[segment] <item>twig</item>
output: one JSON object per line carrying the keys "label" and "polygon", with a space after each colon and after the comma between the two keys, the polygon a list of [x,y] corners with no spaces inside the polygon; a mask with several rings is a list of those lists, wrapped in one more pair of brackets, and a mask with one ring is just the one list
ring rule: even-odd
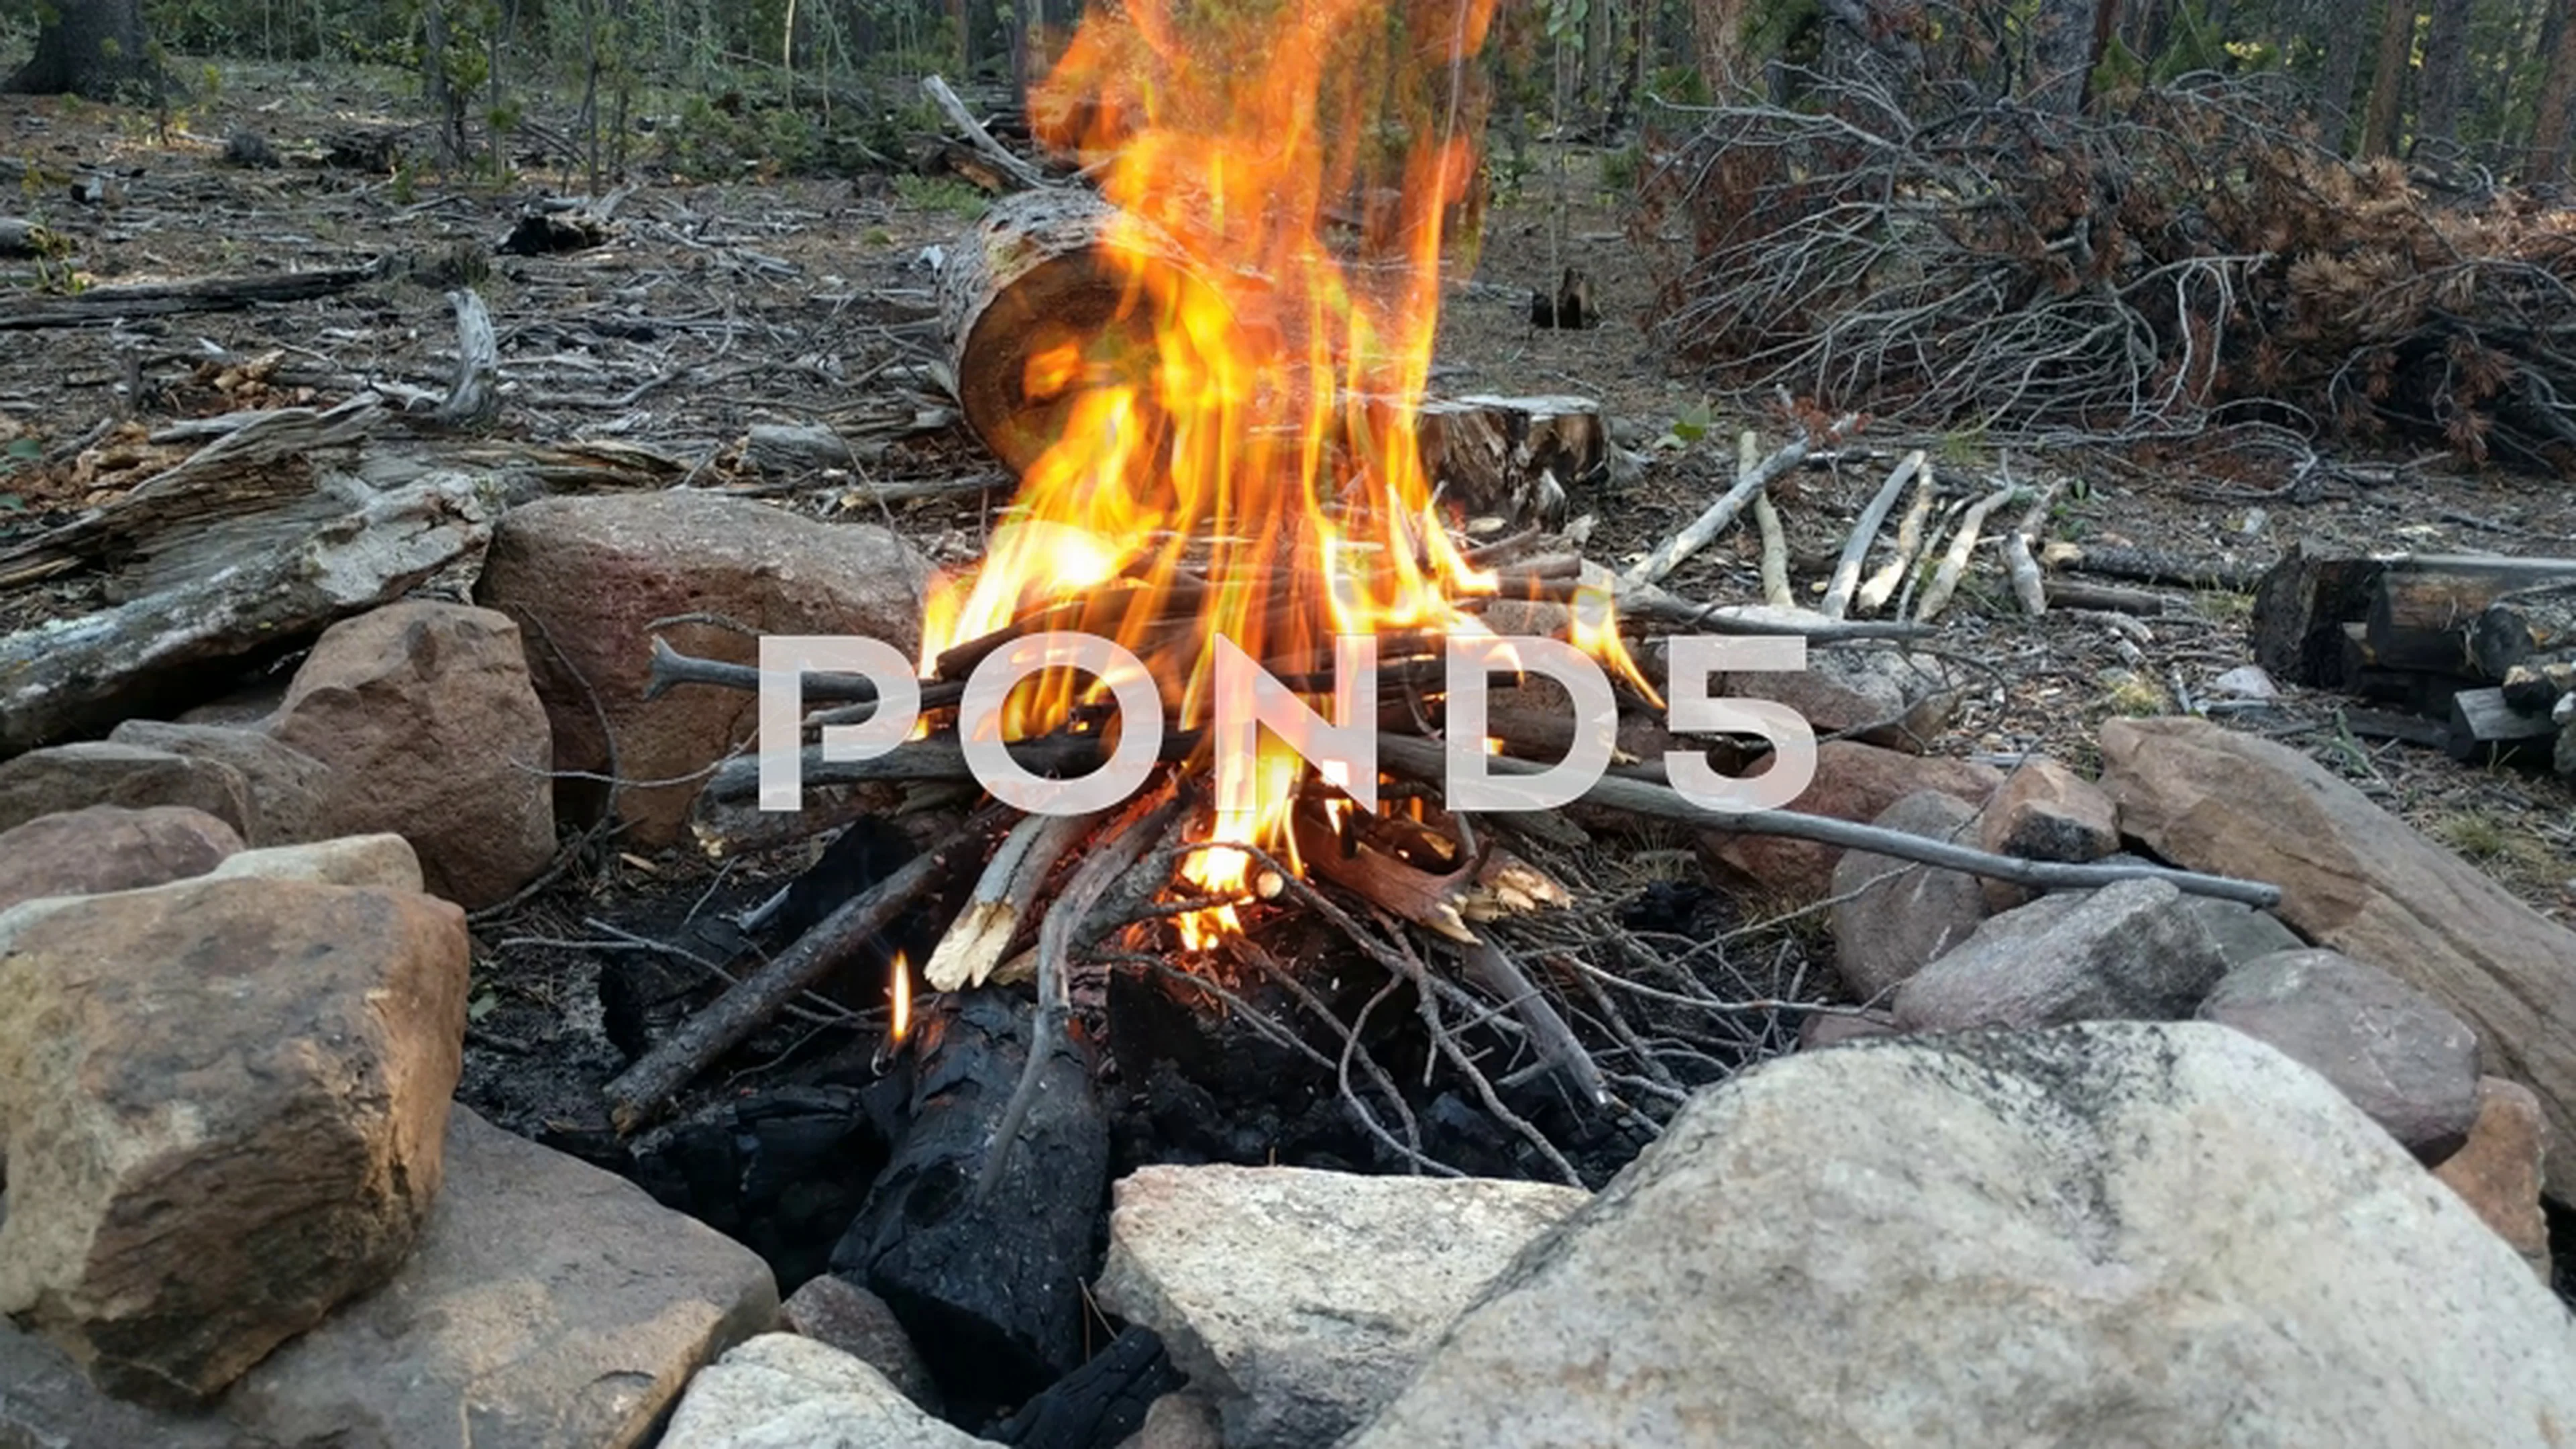
{"label": "twig", "polygon": [[2047,595],[2040,569],[2033,554],[2033,533],[2058,493],[2060,484],[2051,483],[2038,497],[2003,539],[2007,570],[2016,597],[2027,616],[2038,617],[2046,612]]}
{"label": "twig", "polygon": [[[1606,775],[1583,793],[1585,802],[1724,832],[1797,838],[2041,888],[2092,888],[2132,879],[2165,879],[2182,891],[2267,908],[2279,903],[2281,890],[2270,884],[2152,866],[2081,865],[2024,860],[1838,819],[1783,810],[1716,811],[1699,806],[1668,786],[1619,775]],[[1392,736],[1378,741],[1380,766],[1428,781],[1438,781],[1446,771],[1446,748],[1438,741]],[[1485,768],[1499,774],[1535,774],[1554,767],[1503,756],[1488,757]]]}
{"label": "twig", "polygon": [[[1804,461],[1815,441],[1803,435],[1772,454],[1692,522],[1619,577],[1621,585],[1629,587],[1657,583],[1722,531],[1758,492],[1775,479]],[[1838,434],[1856,424],[1856,416],[1846,416],[1829,431]]]}
{"label": "twig", "polygon": [[965,909],[943,935],[922,970],[929,989],[946,992],[981,984],[1005,955],[1035,903],[1038,892],[1062,855],[1100,818],[1097,814],[1074,816],[1029,816],[1013,828],[984,870]]}
{"label": "twig", "polygon": [[[1752,506],[1761,540],[1759,571],[1765,603],[1774,608],[1793,608],[1797,604],[1788,579],[1785,531],[1767,486],[1753,498]],[[1755,434],[1748,429],[1741,436],[1739,474],[1749,473],[1755,465],[1753,454],[1757,446]]]}
{"label": "twig", "polygon": [[2019,489],[2009,486],[1993,492],[1970,507],[1961,519],[1948,549],[1931,582],[1925,589],[1914,618],[1917,624],[1929,624],[1947,604],[1966,569],[1988,513],[2014,497]]}
{"label": "twig", "polygon": [[1558,1012],[1505,951],[1490,942],[1481,940],[1461,950],[1462,963],[1476,982],[1513,1010],[1527,1027],[1545,1062],[1568,1075],[1589,1104],[1597,1108],[1611,1100],[1599,1067]]}
{"label": "twig", "polygon": [[973,846],[1008,813],[1005,807],[986,805],[954,838],[920,855],[840,907],[808,931],[789,950],[767,962],[701,1011],[605,1087],[612,1123],[621,1134],[632,1133],[666,1108],[672,1095],[723,1054],[750,1037],[773,1013],[828,975],[950,869],[954,856]]}
{"label": "twig", "polygon": [[1864,613],[1874,613],[1884,606],[1900,585],[1923,545],[1925,528],[1938,490],[1935,471],[1927,464],[1920,469],[1914,497],[1899,525],[1895,556],[1866,582],[1855,596],[1854,605]]}
{"label": "twig", "polygon": [[1831,576],[1820,610],[1826,617],[1839,620],[1845,616],[1861,576],[1861,570],[1868,551],[1906,483],[1926,469],[1926,454],[1917,449],[1899,463],[1857,518]]}

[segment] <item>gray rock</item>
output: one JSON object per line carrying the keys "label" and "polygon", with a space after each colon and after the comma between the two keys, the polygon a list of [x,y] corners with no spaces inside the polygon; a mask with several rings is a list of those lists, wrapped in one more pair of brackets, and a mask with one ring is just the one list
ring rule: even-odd
{"label": "gray rock", "polygon": [[2184,897],[2183,905],[2201,919],[2230,971],[2258,958],[2278,952],[2303,949],[2308,944],[2269,911],[2213,897],[2193,895]]}
{"label": "gray rock", "polygon": [[325,1442],[342,1449],[612,1449],[641,1444],[699,1366],[775,1322],[776,1282],[759,1256],[620,1178],[496,1128],[457,1105],[448,1120],[447,1178],[415,1251],[390,1282],[268,1358],[243,1378],[226,1405],[244,1427],[287,1443]]}
{"label": "gray rock", "polygon": [[1558,1232],[1539,1242],[1446,1333],[1419,1374],[1345,1449],[1518,1449],[1566,1445],[2095,1445],[2134,1449],[2421,1449],[2425,1445],[2546,1446],[2576,1425],[2576,1324],[2510,1248],[2319,1076],[2251,1038],[2205,1023],[2103,1025],[1880,1042],[1779,1059],[1694,1099],[1644,1155]]}
{"label": "gray rock", "polygon": [[147,887],[207,874],[243,847],[240,836],[221,820],[193,808],[165,806],[137,810],[114,806],[96,806],[39,818],[0,833],[0,911],[31,899],[106,893]]}
{"label": "gray rock", "polygon": [[2435,1162],[2462,1146],[2478,1114],[2479,1056],[2475,1032],[2429,996],[2376,967],[2326,949],[2298,949],[2265,956],[2228,971],[2204,1001],[2198,1015],[2264,1041],[2318,1071],[2422,1160]]}
{"label": "gray rock", "polygon": [[[1929,963],[1967,940],[1987,914],[1981,880],[1964,872],[1908,863],[1893,857],[1851,849],[1835,864],[1829,889],[1836,902],[1830,913],[1837,971],[1847,988],[1862,1001],[1876,1001]],[[1871,822],[1876,827],[1946,842],[1972,844],[1979,810],[1950,794],[1927,790],[1904,796]]]}
{"label": "gray rock", "polygon": [[448,1102],[459,1080],[469,952],[462,911],[417,893],[278,880],[201,878],[108,895],[32,900],[0,915],[0,1139],[8,1150],[7,1214],[0,1221],[0,1310],[62,1346],[111,1393],[165,1405],[192,1406],[216,1394],[280,1343],[311,1328],[338,1304],[385,1281],[411,1251],[440,1181]]}
{"label": "gray rock", "polygon": [[137,810],[168,805],[199,810],[219,820],[249,841],[257,842],[247,823],[251,816],[247,785],[240,771],[224,764],[112,741],[86,741],[34,750],[0,763],[0,831],[41,817],[105,804]]}
{"label": "gray rock", "polygon": [[1156,1330],[1195,1393],[1216,1401],[1231,1449],[1300,1449],[1332,1443],[1395,1392],[1439,1330],[1528,1243],[1589,1199],[1578,1189],[1521,1182],[1351,1175],[1291,1168],[1157,1167],[1142,1168],[1115,1185],[1109,1253],[1094,1294],[1108,1311]]}
{"label": "gray rock", "polygon": [[2226,968],[2201,918],[2180,904],[2180,892],[2167,880],[2136,878],[2091,891],[2056,893],[1989,920],[1961,947],[1922,970],[1899,988],[1892,1007],[1899,1025],[1910,1032],[1995,1026],[2029,1028],[2100,1019],[2178,1020],[2189,1016]]}
{"label": "gray rock", "polygon": [[212,1412],[184,1413],[153,1409],[112,1397],[93,1384],[61,1349],[0,1319],[0,1449],[222,1449],[270,1449]]}
{"label": "gray rock", "polygon": [[1216,1409],[1203,1398],[1186,1390],[1163,1395],[1149,1406],[1142,1426],[1121,1445],[1121,1449],[1225,1449],[1221,1419]]}
{"label": "gray rock", "polygon": [[944,1413],[944,1399],[911,1339],[889,1307],[871,1291],[828,1272],[803,1283],[781,1307],[781,1327],[843,1351],[874,1367],[911,1401],[934,1416]]}
{"label": "gray rock", "polygon": [[327,818],[334,781],[326,764],[264,734],[256,727],[132,720],[116,725],[109,741],[144,747],[226,766],[238,772],[244,782],[247,802],[244,838],[254,848],[306,843],[331,834]]}
{"label": "gray rock", "polygon": [[1809,721],[1817,735],[1840,734],[1871,744],[1921,754],[1928,738],[1939,733],[1955,711],[1960,697],[1942,661],[1882,648],[1811,650],[1803,671],[1737,673],[1726,676],[1723,693],[1730,697],[1771,700],[1787,705]]}
{"label": "gray rock", "polygon": [[774,1332],[750,1339],[695,1376],[659,1444],[659,1449],[979,1449],[989,1443],[925,1414],[875,1369],[852,1355],[800,1335]]}

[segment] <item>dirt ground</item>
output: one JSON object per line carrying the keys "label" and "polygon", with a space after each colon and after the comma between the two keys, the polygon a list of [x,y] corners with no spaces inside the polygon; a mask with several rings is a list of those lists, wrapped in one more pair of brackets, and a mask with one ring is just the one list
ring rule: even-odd
{"label": "dirt ground", "polygon": [[[228,67],[221,97],[165,139],[138,115],[59,101],[0,96],[0,207],[70,238],[66,259],[0,262],[0,310],[64,282],[119,283],[398,261],[379,278],[312,302],[92,326],[0,330],[0,547],[108,501],[188,450],[150,436],[174,420],[247,408],[337,401],[362,382],[441,394],[457,359],[445,288],[470,281],[499,327],[506,436],[534,442],[596,441],[645,450],[693,486],[742,487],[809,514],[885,521],[944,564],[973,560],[1005,488],[883,504],[852,493],[856,483],[1000,477],[980,447],[954,427],[914,428],[941,401],[920,366],[936,349],[929,249],[953,237],[971,209],[958,191],[884,178],[698,181],[649,166],[620,203],[607,245],[553,256],[493,255],[526,208],[581,187],[568,168],[531,163],[498,188],[328,164],[332,139],[405,127],[381,77]],[[1829,555],[1896,458],[1925,446],[1950,493],[1984,493],[1998,477],[2067,479],[2049,536],[2260,567],[2303,536],[2357,550],[2576,553],[2576,506],[2558,481],[2452,472],[2444,459],[2330,458],[2296,478],[2290,462],[2116,453],[2007,456],[1969,440],[1864,433],[1828,467],[1801,472],[1779,495],[1795,556]],[[1473,276],[1449,278],[1434,385],[1444,393],[1579,393],[1600,399],[1623,442],[1651,459],[1635,483],[1576,496],[1597,560],[1621,565],[1679,527],[1732,479],[1737,428],[1785,441],[1781,419],[1715,416],[1693,443],[1673,434],[1707,402],[1640,327],[1649,287],[1593,151],[1567,150],[1492,206]],[[1940,646],[1978,681],[1936,750],[1999,758],[2038,748],[2090,766],[2092,731],[2109,714],[2168,712],[2209,698],[2212,680],[2250,660],[2243,595],[2188,593],[2137,642],[2079,616],[2020,617],[1998,577],[1981,570],[1952,607]],[[696,857],[609,858],[479,939],[476,1055],[488,1102],[524,1123],[545,1117],[550,1091],[614,1071],[576,960],[545,944],[584,936],[593,917],[666,925],[675,901],[700,912],[749,905],[771,884],[758,870],[719,876]],[[2422,748],[2349,739],[2337,726],[2339,699],[2290,689],[2258,727],[2321,757],[2406,819],[2472,857],[2545,914],[2576,921],[2576,819],[2567,787],[2546,774],[2463,766]],[[758,422],[817,422],[889,444],[864,478],[765,479],[741,467],[745,431]],[[1666,581],[1685,598],[1758,600],[1754,536],[1739,525]],[[0,592],[0,631],[98,606],[99,583],[73,575]],[[1532,327],[1527,297],[1571,264],[1590,273],[1603,325],[1568,331]],[[222,142],[239,127],[258,128],[283,159],[274,169],[226,165]]]}

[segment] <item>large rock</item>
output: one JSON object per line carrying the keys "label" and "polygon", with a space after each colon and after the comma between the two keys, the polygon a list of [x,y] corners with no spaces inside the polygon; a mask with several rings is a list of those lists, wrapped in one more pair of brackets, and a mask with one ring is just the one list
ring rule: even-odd
{"label": "large rock", "polygon": [[[598,721],[604,713],[624,778],[665,781],[703,770],[753,732],[757,699],[748,692],[688,686],[646,702],[654,620],[686,614],[722,616],[760,634],[854,635],[881,639],[909,655],[916,651],[930,567],[925,559],[893,534],[869,525],[816,523],[754,501],[690,491],[546,499],[513,511],[500,527],[477,590],[478,602],[530,623],[527,653],[552,722],[559,769],[600,772],[611,758]],[[652,849],[680,839],[698,784],[621,789],[616,803],[632,844]],[[702,622],[659,631],[680,652],[745,664],[757,662],[757,640]]]}
{"label": "large rock", "polygon": [[902,1394],[934,1416],[944,1411],[943,1396],[907,1332],[884,1301],[855,1282],[826,1272],[802,1283],[781,1307],[780,1327],[850,1354],[880,1371]]}
{"label": "large rock", "polygon": [[2194,869],[2272,882],[2284,891],[2276,913],[2310,941],[2383,966],[2434,997],[2479,1032],[2485,1072],[2522,1082],[2539,1096],[2556,1138],[2548,1155],[2550,1195],[2576,1204],[2576,933],[2540,916],[2468,862],[2428,840],[2302,753],[2196,719],[2111,720],[2103,727],[2104,785],[2121,809],[2122,828],[2168,859]]}
{"label": "large rock", "polygon": [[1962,946],[1910,977],[1892,1002],[1896,1019],[1907,1030],[1952,1030],[1991,1026],[2031,1028],[2102,1019],[2174,1020],[2189,1016],[2227,968],[2202,918],[2183,904],[2179,891],[2167,880],[2145,878],[2121,881],[2094,891],[2055,893],[1986,921]]}
{"label": "large rock", "polygon": [[1140,1169],[1116,1184],[1108,1256],[1094,1293],[1108,1311],[1155,1330],[1196,1394],[1217,1402],[1231,1449],[1288,1449],[1334,1443],[1395,1392],[1436,1335],[1527,1243],[1589,1200],[1580,1189],[1499,1180],[1361,1176],[1291,1168],[1153,1166]]}
{"label": "large rock", "polygon": [[[2004,779],[1991,767],[1941,756],[1917,756],[1843,739],[1820,744],[1816,776],[1789,810],[1864,823],[1876,819],[1899,799],[1923,789],[1954,796],[1972,806],[1982,806]],[[1826,898],[1841,849],[1809,841],[1711,830],[1700,833],[1703,851],[1783,906],[1802,905]]]}
{"label": "large rock", "polygon": [[772,1327],[779,1306],[775,1280],[758,1255],[686,1216],[664,1208],[626,1180],[491,1126],[460,1104],[447,1119],[449,1173],[415,1250],[389,1282],[251,1369],[225,1404],[243,1427],[285,1444],[330,1444],[342,1449],[621,1449],[643,1443],[696,1370],[729,1347]]}
{"label": "large rock", "polygon": [[129,720],[117,725],[108,736],[111,742],[147,748],[227,767],[240,775],[246,791],[244,838],[254,848],[308,843],[331,835],[330,812],[337,783],[326,764],[263,733],[264,719],[244,726]]}
{"label": "large rock", "polygon": [[252,1440],[213,1411],[181,1412],[150,1408],[110,1396],[91,1382],[59,1347],[0,1320],[0,1445],[8,1449],[212,1449],[272,1449]]}
{"label": "large rock", "polygon": [[1722,696],[1775,701],[1796,710],[1817,735],[1841,735],[1875,745],[1921,755],[1928,740],[1942,731],[1961,698],[1943,662],[1890,649],[1866,647],[1811,649],[1805,670],[1740,672],[1726,676]]}
{"label": "large rock", "polygon": [[912,1404],[878,1370],[848,1354],[797,1334],[764,1334],[734,1349],[694,1379],[659,1444],[659,1449],[977,1449],[990,1443],[933,1418]]}
{"label": "large rock", "polygon": [[2528,1088],[2495,1077],[2480,1082],[2478,1116],[2464,1145],[2434,1168],[2434,1175],[2454,1191],[2530,1265],[2544,1285],[2552,1280],[2553,1270],[2548,1228],[2541,1202],[2545,1125],[2537,1098]]}
{"label": "large rock", "polygon": [[250,877],[307,881],[348,886],[376,886],[406,892],[423,892],[426,886],[416,853],[403,836],[387,833],[244,851],[229,857],[211,873],[218,878]]}
{"label": "large rock", "polygon": [[1422,1370],[1346,1449],[1498,1449],[1579,1444],[1846,1445],[2089,1444],[2135,1449],[2333,1445],[2355,1449],[2562,1445],[2576,1422],[2576,1324],[2514,1253],[2326,1081],[2259,1042],[2212,1024],[2111,1024],[1865,1043],[1777,1060],[1696,1098],[1647,1152],[1557,1233],[1535,1245],[1445,1334]]}
{"label": "large rock", "polygon": [[452,904],[415,894],[266,879],[202,879],[112,895],[32,901],[0,916],[0,1143],[7,1151],[8,1211],[0,1223],[0,1309],[66,1347],[105,1388],[160,1403],[199,1403],[350,1296],[381,1283],[409,1254],[441,1179],[447,1103],[459,1079],[468,964],[463,914]]}
{"label": "large rock", "polygon": [[2198,1016],[2252,1035],[2318,1071],[2418,1157],[2437,1162],[2463,1145],[2479,1111],[2478,1049],[2474,1032],[2425,994],[2378,968],[2330,950],[2309,948],[2267,955],[2228,971],[2202,1003]]}
{"label": "large rock", "polygon": [[546,866],[555,849],[549,721],[533,687],[517,624],[495,611],[431,602],[393,604],[332,626],[317,642],[263,731],[273,740],[326,765],[334,783],[312,832],[319,839],[393,831],[412,841],[431,891],[474,910],[504,900]]}
{"label": "large rock", "polygon": [[[1864,1001],[1876,1001],[1928,963],[1964,942],[1987,915],[1983,882],[1967,873],[1917,864],[1854,849],[1838,860],[1831,878],[1831,921],[1837,973],[1852,994]],[[1934,790],[1905,796],[1870,823],[1880,828],[1952,843],[1972,843],[1979,811],[1965,802]]]}
{"label": "large rock", "polygon": [[240,771],[218,761],[191,758],[160,749],[113,741],[87,741],[36,749],[0,762],[0,831],[43,817],[103,805],[134,809],[173,807],[193,809],[216,818],[245,839],[255,841],[246,783]]}
{"label": "large rock", "polygon": [[207,874],[242,847],[241,837],[221,820],[197,810],[164,806],[136,810],[113,806],[98,806],[39,818],[0,833],[0,910],[40,897],[99,894],[147,887]]}
{"label": "large rock", "polygon": [[2040,861],[2089,862],[2114,854],[2119,847],[2114,805],[2100,788],[2053,759],[2033,756],[2012,772],[1986,807],[1981,820],[1980,845],[1989,852]]}

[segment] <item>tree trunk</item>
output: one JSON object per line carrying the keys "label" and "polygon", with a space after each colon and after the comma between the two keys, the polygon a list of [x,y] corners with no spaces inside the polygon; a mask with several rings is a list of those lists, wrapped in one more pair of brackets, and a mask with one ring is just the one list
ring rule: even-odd
{"label": "tree trunk", "polygon": [[2419,0],[2386,0],[2376,67],[2357,154],[2364,161],[2396,152]]}
{"label": "tree trunk", "polygon": [[76,94],[92,100],[113,101],[124,86],[152,81],[153,66],[139,0],[56,0],[38,34],[34,55],[0,89],[21,94]]}
{"label": "tree trunk", "polygon": [[2359,74],[2359,65],[2367,37],[2366,28],[2331,0],[2314,10],[2310,23],[2323,31],[2323,58],[2317,92],[2323,142],[2340,155],[2350,137],[2354,93]]}
{"label": "tree trunk", "polygon": [[2533,184],[2552,184],[2560,179],[2565,169],[2572,112],[2576,114],[2576,14],[2576,0],[2548,0],[2542,46],[2548,62],[2537,101],[2524,180]]}
{"label": "tree trunk", "polygon": [[2032,18],[2029,81],[2025,98],[2034,108],[2062,114],[2074,114],[2082,104],[2092,54],[2097,0],[2041,0]]}
{"label": "tree trunk", "polygon": [[2420,78],[2415,143],[2420,148],[2429,142],[2444,151],[2457,146],[2459,114],[2467,75],[2468,32],[2471,16],[2470,0],[2431,0],[2431,15]]}

